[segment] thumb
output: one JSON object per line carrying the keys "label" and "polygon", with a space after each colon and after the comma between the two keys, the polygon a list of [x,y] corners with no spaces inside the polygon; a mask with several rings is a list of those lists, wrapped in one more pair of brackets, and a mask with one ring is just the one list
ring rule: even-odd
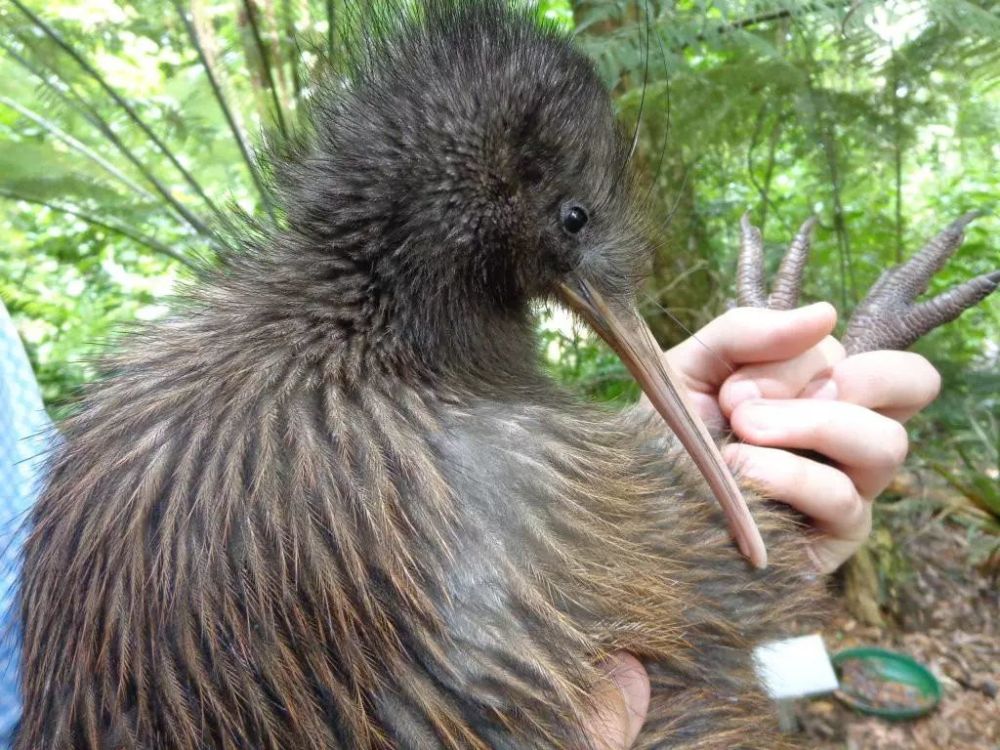
{"label": "thumb", "polygon": [[647,713],[650,696],[650,685],[645,669],[635,657],[625,652],[616,652],[601,665],[607,678],[599,682],[592,695],[595,712],[585,724],[586,736],[594,748],[601,750],[628,750],[638,735]]}
{"label": "thumb", "polygon": [[829,303],[822,302],[786,311],[781,311],[758,308],[735,308],[716,318],[691,337],[669,351],[667,355],[674,368],[680,371],[688,382],[700,384],[707,389],[718,387],[731,373],[730,368],[747,364],[779,361],[792,358],[814,346],[832,331],[836,322],[836,311]]}

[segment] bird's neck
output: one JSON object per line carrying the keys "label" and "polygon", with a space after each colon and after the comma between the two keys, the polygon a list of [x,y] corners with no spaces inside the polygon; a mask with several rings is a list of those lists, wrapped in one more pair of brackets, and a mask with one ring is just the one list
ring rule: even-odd
{"label": "bird's neck", "polygon": [[326,366],[350,379],[384,375],[397,379],[431,382],[445,379],[459,386],[491,390],[536,385],[544,380],[538,340],[529,303],[501,305],[483,295],[478,299],[456,285],[431,284],[425,291],[416,283],[390,283],[367,265],[342,255],[327,253],[280,252],[235,260],[222,278],[229,299],[238,298],[248,320],[240,325],[256,343],[267,340],[287,350],[326,361]]}

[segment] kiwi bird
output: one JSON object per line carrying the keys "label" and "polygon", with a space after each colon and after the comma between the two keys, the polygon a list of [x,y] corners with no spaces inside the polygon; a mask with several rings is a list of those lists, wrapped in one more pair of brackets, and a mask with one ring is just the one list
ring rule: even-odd
{"label": "kiwi bird", "polygon": [[[700,422],[688,415],[632,302],[653,245],[609,98],[590,63],[563,38],[503,0],[427,0],[393,18],[360,49],[350,75],[331,84],[313,107],[310,132],[278,159],[275,168],[284,221],[247,231],[245,245],[203,276],[172,316],[131,336],[68,420],[25,546],[22,591],[24,713],[15,747],[21,750],[76,748],[588,748],[581,728],[605,653],[627,648],[646,664],[653,685],[649,717],[636,747],[782,747],[750,665],[751,646],[814,610],[820,584],[808,574],[796,521],[748,493],[756,522]],[[533,326],[534,302],[550,298],[571,306],[615,347],[670,425],[645,412],[615,413],[577,399],[544,374]],[[761,285],[748,261],[745,290]]]}

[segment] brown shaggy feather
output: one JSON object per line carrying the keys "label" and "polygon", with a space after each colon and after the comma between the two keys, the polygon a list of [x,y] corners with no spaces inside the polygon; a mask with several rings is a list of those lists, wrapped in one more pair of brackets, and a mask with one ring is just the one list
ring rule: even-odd
{"label": "brown shaggy feather", "polygon": [[174,317],[132,337],[63,428],[66,441],[52,461],[51,479],[33,514],[22,588],[24,713],[16,750],[100,749],[563,748],[588,746],[580,731],[603,654],[626,648],[648,665],[654,695],[638,748],[777,748],[785,746],[751,669],[751,647],[814,609],[820,584],[805,573],[801,532],[787,514],[764,502],[752,504],[770,550],[770,568],[753,571],[734,550],[720,513],[688,460],[655,419],[584,404],[549,379],[540,367],[530,308],[562,267],[564,240],[507,208],[564,180],[592,196],[594,244],[566,255],[603,268],[610,288],[632,289],[644,251],[629,181],[616,179],[626,149],[595,73],[569,44],[500,0],[465,3],[431,0],[421,22],[407,22],[353,73],[348,91],[317,107],[316,131],[281,168],[287,222],[207,274]]}

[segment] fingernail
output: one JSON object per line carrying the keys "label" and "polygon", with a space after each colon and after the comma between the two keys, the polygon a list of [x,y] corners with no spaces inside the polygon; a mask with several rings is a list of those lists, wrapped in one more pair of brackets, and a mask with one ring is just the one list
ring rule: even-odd
{"label": "fingernail", "polygon": [[740,380],[733,383],[727,387],[727,399],[730,409],[734,409],[740,403],[747,400],[760,398],[762,394],[756,383],[752,380]]}
{"label": "fingernail", "polygon": [[774,411],[766,401],[761,400],[759,401],[745,404],[741,412],[741,418],[745,426],[751,429],[760,437],[773,427],[774,417]]}
{"label": "fingernail", "polygon": [[803,397],[807,398],[823,400],[836,400],[838,395],[838,390],[836,382],[831,377],[827,379],[816,381],[807,386],[803,391]]}
{"label": "fingernail", "polygon": [[732,471],[740,475],[744,474],[744,468],[747,462],[746,457],[743,452],[741,443],[731,443],[722,447],[721,452],[724,459]]}

